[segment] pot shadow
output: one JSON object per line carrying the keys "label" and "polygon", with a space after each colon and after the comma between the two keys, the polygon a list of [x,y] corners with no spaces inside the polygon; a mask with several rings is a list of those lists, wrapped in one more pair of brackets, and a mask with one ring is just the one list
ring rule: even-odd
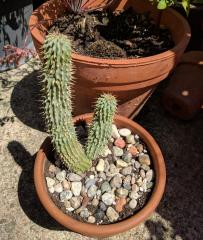
{"label": "pot shadow", "polygon": [[19,179],[18,186],[18,194],[19,202],[24,212],[27,216],[30,219],[37,224],[45,228],[52,230],[68,230],[58,223],[52,218],[49,215],[44,209],[39,200],[36,193],[34,183],[33,170],[34,166],[34,162],[36,155],[32,156],[30,154],[24,147],[22,144],[16,141],[11,141],[8,145],[8,149],[11,154],[18,165],[22,167],[22,172]]}
{"label": "pot shadow", "polygon": [[[160,85],[146,104],[136,119],[136,121],[149,131],[158,143],[162,151],[165,160],[167,175],[167,182],[164,196],[156,211],[160,216],[168,222],[174,233],[171,233],[171,239],[176,239],[176,235],[178,235],[185,240],[198,240],[202,239],[203,233],[202,222],[203,176],[203,160],[202,162],[203,150],[202,146],[203,140],[203,111],[200,111],[191,121],[185,121],[175,118],[165,111],[161,103],[161,99],[163,91],[167,84],[167,81]],[[161,221],[156,222],[149,220],[145,223],[151,234],[156,236],[156,239],[167,239],[163,237],[163,232],[167,232],[166,226]],[[156,229],[161,229],[160,231]]]}
{"label": "pot shadow", "polygon": [[13,90],[11,97],[11,107],[13,111],[17,118],[23,122],[26,125],[30,127],[41,131],[45,131],[45,125],[42,116],[40,106],[41,97],[40,92],[40,86],[39,71],[36,71],[36,70],[31,73],[25,76],[21,81],[16,84]]}

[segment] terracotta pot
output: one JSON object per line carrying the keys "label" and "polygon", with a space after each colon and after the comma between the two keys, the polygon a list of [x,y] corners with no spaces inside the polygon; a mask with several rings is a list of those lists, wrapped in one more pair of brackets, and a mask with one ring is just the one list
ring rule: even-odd
{"label": "terracotta pot", "polygon": [[[74,114],[79,114],[91,111],[92,102],[96,99],[98,95],[104,92],[112,92],[119,100],[119,114],[131,117],[135,116],[151,94],[159,82],[167,77],[169,73],[178,62],[186,47],[190,38],[190,28],[186,20],[178,13],[175,10],[169,9],[164,11],[161,17],[161,23],[170,29],[175,43],[175,47],[169,51],[149,57],[134,59],[104,59],[86,56],[75,53],[72,54],[73,62],[76,68],[76,76],[77,82],[74,88],[75,93],[74,106]],[[42,45],[48,28],[53,24],[53,20],[63,15],[67,9],[65,0],[51,0],[38,8],[31,16],[29,24],[34,44],[40,56],[40,49]],[[127,8],[131,5],[137,12],[143,12],[150,11],[152,16],[156,21],[160,16],[159,12],[149,1],[141,0],[119,0],[112,6],[112,10],[119,10]],[[102,0],[97,0],[96,5]]]}
{"label": "terracotta pot", "polygon": [[[34,172],[34,180],[37,193],[41,202],[50,215],[57,221],[65,227],[71,230],[87,236],[94,237],[105,237],[113,235],[121,232],[126,231],[136,226],[150,216],[150,215],[155,209],[158,205],[162,197],[164,191],[166,179],[166,173],[164,160],[161,152],[157,144],[151,135],[143,128],[138,124],[122,116],[116,115],[115,118],[115,124],[119,127],[126,127],[132,130],[133,133],[137,133],[143,140],[147,146],[150,152],[152,159],[155,171],[155,185],[151,196],[145,207],[133,216],[129,218],[118,223],[111,224],[107,225],[99,225],[80,222],[65,214],[56,206],[49,196],[46,185],[44,173],[45,166],[47,157],[48,159],[51,152],[51,146],[50,141],[46,139],[38,153],[35,161]],[[78,121],[79,119],[83,119],[89,122],[92,120],[92,114],[85,114],[74,118],[74,121]]]}

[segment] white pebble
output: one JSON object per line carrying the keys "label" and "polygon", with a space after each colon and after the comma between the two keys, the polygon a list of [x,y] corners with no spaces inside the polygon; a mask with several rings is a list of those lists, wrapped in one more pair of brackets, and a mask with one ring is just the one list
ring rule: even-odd
{"label": "white pebble", "polygon": [[126,128],[123,128],[119,130],[119,134],[124,137],[126,137],[131,134],[131,131],[130,130]]}

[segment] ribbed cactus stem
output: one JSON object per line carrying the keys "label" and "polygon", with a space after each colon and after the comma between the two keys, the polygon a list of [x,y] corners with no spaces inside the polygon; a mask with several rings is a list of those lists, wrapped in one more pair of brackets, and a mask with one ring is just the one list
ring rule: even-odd
{"label": "ribbed cactus stem", "polygon": [[44,87],[43,89],[44,93],[44,108],[48,131],[50,134],[56,151],[66,167],[75,172],[85,172],[91,165],[91,161],[88,159],[82,146],[77,139],[76,131],[72,119],[71,91],[71,87],[73,80],[73,70],[71,58],[71,44],[69,40],[66,36],[59,33],[53,33],[48,35],[47,34],[43,47],[43,66],[42,66],[44,81],[43,79]]}
{"label": "ribbed cactus stem", "polygon": [[115,97],[110,94],[102,94],[98,99],[96,103],[93,119],[93,121],[89,128],[86,149],[86,154],[88,158],[92,160],[99,156],[102,152],[104,148],[107,144],[111,136],[112,130],[112,128],[113,118],[117,108],[117,102],[115,98]]}

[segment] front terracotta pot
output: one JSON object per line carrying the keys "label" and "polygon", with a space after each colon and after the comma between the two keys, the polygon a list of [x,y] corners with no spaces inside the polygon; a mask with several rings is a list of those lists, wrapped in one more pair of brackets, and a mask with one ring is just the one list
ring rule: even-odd
{"label": "front terracotta pot", "polygon": [[[85,56],[75,53],[72,54],[73,62],[76,68],[76,78],[77,82],[74,87],[75,94],[74,103],[74,114],[76,115],[92,111],[91,106],[97,96],[104,92],[112,92],[119,100],[119,114],[132,118],[136,115],[149,97],[159,82],[167,77],[170,72],[178,62],[188,43],[190,38],[190,28],[186,20],[178,13],[171,9],[163,11],[161,19],[161,23],[170,29],[175,43],[175,47],[169,51],[149,57],[134,59],[104,59]],[[38,8],[31,16],[29,25],[34,44],[39,55],[41,47],[44,41],[46,31],[53,23],[53,21],[63,15],[67,10],[67,5],[65,0],[50,0]],[[127,8],[131,5],[137,12],[143,12],[150,11],[152,17],[156,20],[160,14],[157,10],[149,1],[141,0],[117,0],[111,10],[119,10]],[[97,4],[102,0],[98,0],[93,3]]]}
{"label": "front terracotta pot", "polygon": [[[166,173],[164,160],[161,152],[156,142],[150,134],[143,128],[138,124],[122,116],[116,115],[114,120],[116,125],[119,127],[126,127],[130,129],[133,133],[137,133],[142,139],[147,146],[150,152],[152,159],[155,172],[155,183],[153,191],[151,196],[144,208],[137,213],[131,217],[127,219],[117,223],[106,225],[99,225],[80,222],[65,214],[56,206],[49,196],[46,185],[44,173],[45,166],[46,162],[49,157],[51,153],[51,145],[49,139],[46,139],[42,145],[38,153],[35,161],[34,172],[34,180],[37,193],[41,202],[45,208],[52,217],[66,228],[84,235],[92,237],[105,237],[109,236],[126,231],[136,226],[148,218],[152,212],[156,209],[162,197],[164,191],[166,179]],[[89,123],[92,119],[92,114],[85,114],[74,118],[74,121],[78,121],[79,119],[83,119]]]}

